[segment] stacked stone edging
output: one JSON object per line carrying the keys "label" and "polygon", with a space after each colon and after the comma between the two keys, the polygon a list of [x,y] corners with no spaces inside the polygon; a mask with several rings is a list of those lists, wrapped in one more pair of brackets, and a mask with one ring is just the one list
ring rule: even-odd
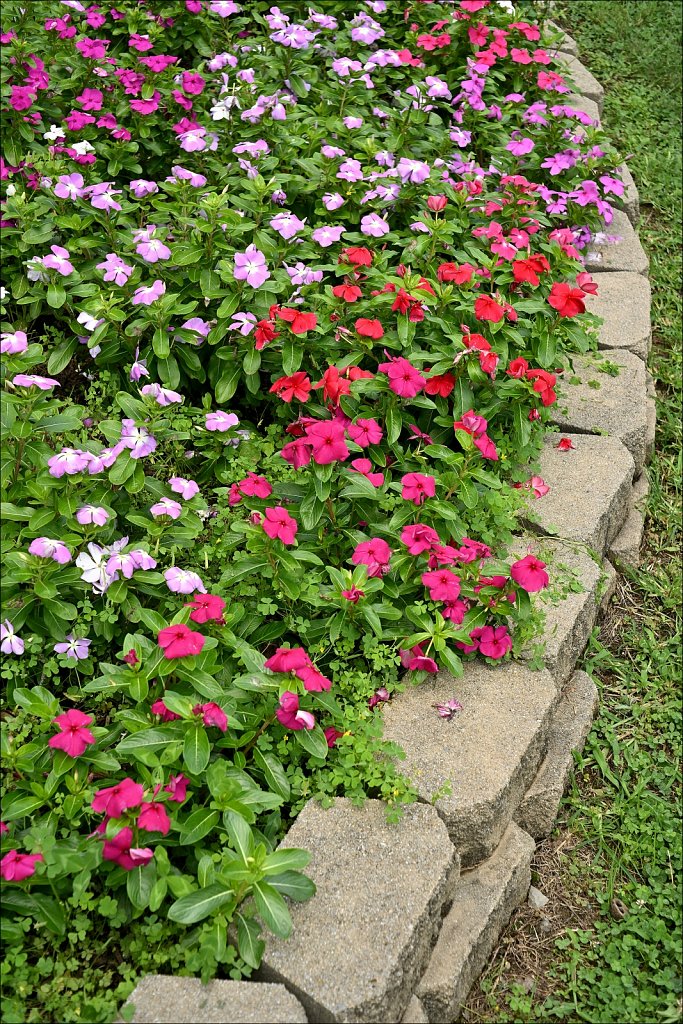
{"label": "stacked stone edging", "polygon": [[[639,210],[638,192],[626,166],[623,209],[587,252],[586,268],[599,274],[599,296],[588,298],[588,309],[604,319],[597,344],[608,363],[617,363],[620,373],[613,377],[592,357],[577,357],[563,384],[553,422],[571,439],[575,449],[563,453],[554,446],[558,435],[546,436],[540,471],[552,489],[529,513],[531,535],[518,542],[571,574],[582,585],[557,599],[543,595],[540,605],[545,613],[545,670],[533,672],[525,658],[494,668],[472,663],[460,680],[443,673],[418,688],[409,687],[384,708],[385,734],[406,750],[405,771],[417,784],[420,802],[407,808],[400,825],[387,825],[383,805],[369,800],[361,809],[340,798],[327,812],[312,800],[301,813],[280,846],[303,846],[313,853],[308,872],[319,888],[311,902],[291,905],[294,930],[291,939],[270,941],[256,982],[214,981],[204,988],[197,979],[156,976],[143,977],[129,1001],[136,1004],[134,1024],[174,1022],[385,1022],[389,1024],[453,1024],[513,910],[527,897],[535,840],[550,834],[576,753],[583,747],[599,699],[594,682],[576,667],[598,616],[616,587],[616,569],[638,565],[649,483],[644,464],[653,453],[655,424],[654,385],[645,365],[651,342],[648,260],[635,231]],[[575,41],[565,36],[556,56],[566,62],[577,93],[566,99],[599,121],[605,92],[578,59]],[[450,723],[429,715],[428,704],[458,696],[465,707]]]}

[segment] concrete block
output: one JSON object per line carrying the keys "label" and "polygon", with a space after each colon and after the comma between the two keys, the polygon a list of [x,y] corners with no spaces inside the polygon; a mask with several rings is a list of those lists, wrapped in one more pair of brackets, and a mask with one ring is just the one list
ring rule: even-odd
{"label": "concrete block", "polygon": [[135,1013],[132,1019],[133,1024],[225,1024],[226,1020],[234,1024],[261,1024],[265,1021],[274,1024],[305,1024],[308,1019],[300,1002],[281,984],[267,984],[249,981],[215,980],[206,985],[196,978],[155,975],[146,975],[138,984],[125,1005],[135,1005]]}
{"label": "concrete block", "polygon": [[[383,707],[384,737],[399,744],[407,755],[400,768],[417,785],[420,799],[430,803],[436,793],[451,789],[434,804],[447,826],[452,840],[461,857],[463,866],[471,866],[490,856],[499,842],[536,771],[545,752],[546,736],[559,689],[549,671],[532,671],[525,663],[509,662],[494,668],[477,662],[466,664],[463,677],[456,679],[444,671],[417,686],[411,685]],[[431,705],[457,698],[464,707],[450,721],[440,718]]]}
{"label": "concrete block", "polygon": [[401,1024],[429,1024],[429,1020],[423,1007],[419,999],[413,995],[401,1020]]}
{"label": "concrete block", "polygon": [[646,462],[649,462],[654,452],[656,439],[656,422],[657,418],[656,401],[656,392],[654,380],[651,374],[647,372],[646,377],[647,399],[647,411]]}
{"label": "concrete block", "polygon": [[564,431],[579,433],[603,434],[619,439],[634,457],[636,475],[640,473],[645,462],[647,426],[646,370],[644,362],[630,352],[614,351],[609,354],[608,361],[619,366],[619,375],[613,376],[601,370],[601,362],[593,357],[573,357],[573,368],[559,377],[560,395],[551,410],[552,421]]}
{"label": "concrete block", "polygon": [[625,184],[625,191],[621,199],[624,211],[635,229],[639,221],[640,211],[639,194],[634,180],[628,166],[625,164],[618,169],[618,175]]}
{"label": "concrete block", "polygon": [[635,568],[640,564],[640,549],[644,532],[645,524],[647,500],[650,486],[647,471],[643,471],[632,487],[630,502],[629,513],[625,523],[621,530],[610,546],[608,554],[616,566]]}
{"label": "concrete block", "polygon": [[385,804],[371,799],[359,808],[346,799],[339,799],[329,810],[310,800],[279,847],[304,847],[313,855],[306,872],[318,886],[313,900],[290,905],[294,929],[288,940],[269,939],[260,973],[262,979],[283,982],[303,1004],[310,1019],[318,1024],[334,1022],[399,1021],[429,958],[448,901],[452,898],[458,861],[444,824],[433,807],[418,803],[407,807],[399,824],[387,824]]}
{"label": "concrete block", "polygon": [[473,870],[461,876],[456,898],[445,920],[428,966],[416,992],[426,1012],[429,1021],[438,1024],[457,1020],[468,993],[480,973],[513,911],[526,898],[531,878],[531,861],[535,848],[534,839],[512,823],[507,829],[498,847],[490,858]]}
{"label": "concrete block", "polygon": [[579,60],[577,56],[565,52],[561,52],[556,55],[559,63],[558,70],[568,81],[573,87],[575,92],[586,97],[594,102],[598,109],[598,114],[601,114],[604,100],[604,90],[602,86],[592,74]]}
{"label": "concrete block", "polygon": [[628,513],[628,500],[634,475],[634,459],[621,442],[614,438],[584,434],[568,434],[575,447],[570,451],[561,451],[556,448],[557,435],[546,435],[540,458],[540,475],[550,487],[550,493],[529,503],[529,523],[537,531],[581,543],[602,556],[623,525]]}
{"label": "concrete block", "polygon": [[539,770],[516,815],[517,824],[536,839],[545,838],[551,832],[568,779],[574,764],[573,752],[582,750],[598,705],[598,690],[592,679],[584,671],[577,671],[571,678],[554,714],[546,755]]}
{"label": "concrete block", "polygon": [[[578,47],[574,39],[569,35],[554,22],[548,20],[547,28],[554,33],[562,33],[562,37],[556,48],[560,51],[576,56],[578,53]],[[552,52],[552,47],[545,46],[548,52]]]}
{"label": "concrete block", "polygon": [[586,269],[592,273],[617,271],[638,273],[647,276],[649,271],[649,260],[632,225],[625,212],[615,209],[612,222],[601,232],[596,233],[588,248],[585,258]]}
{"label": "concrete block", "polygon": [[586,310],[600,317],[605,321],[599,330],[598,347],[602,349],[628,350],[643,360],[647,359],[651,344],[651,288],[648,279],[640,274],[631,272],[601,273],[598,279],[598,296],[586,295]]}

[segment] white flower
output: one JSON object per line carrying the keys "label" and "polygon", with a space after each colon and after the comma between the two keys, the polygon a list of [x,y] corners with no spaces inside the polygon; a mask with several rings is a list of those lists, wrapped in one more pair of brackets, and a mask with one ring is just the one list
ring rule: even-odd
{"label": "white flower", "polygon": [[43,134],[44,139],[50,142],[54,142],[60,139],[64,139],[66,134],[64,130],[56,124],[52,124],[49,131]]}
{"label": "white flower", "polygon": [[89,152],[94,152],[94,147],[87,141],[81,141],[83,142],[74,143],[69,147],[72,149],[79,155],[83,156]]}

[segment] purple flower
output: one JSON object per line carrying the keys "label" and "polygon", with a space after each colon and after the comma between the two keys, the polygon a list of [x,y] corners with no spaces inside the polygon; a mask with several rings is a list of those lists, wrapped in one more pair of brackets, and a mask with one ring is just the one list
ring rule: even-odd
{"label": "purple flower", "polygon": [[250,313],[240,312],[233,314],[229,329],[239,331],[241,335],[246,336],[250,334],[254,327],[257,321],[256,315]]}
{"label": "purple flower", "polygon": [[48,459],[48,466],[50,475],[56,478],[60,478],[65,475],[74,475],[84,471],[88,466],[90,460],[89,455],[90,454],[77,449],[65,448],[61,451]]}
{"label": "purple flower", "polygon": [[105,261],[97,265],[97,269],[104,270],[104,280],[108,282],[112,282],[119,286],[125,285],[133,271],[133,267],[127,264],[116,253],[107,253]]}
{"label": "purple flower", "polygon": [[387,221],[383,219],[376,213],[372,213],[363,217],[361,221],[361,231],[364,235],[379,238],[389,233],[391,229]]}
{"label": "purple flower", "polygon": [[337,147],[332,146],[328,145],[321,146],[321,154],[325,157],[331,159],[345,155],[345,151]]}
{"label": "purple flower", "polygon": [[91,197],[91,205],[95,208],[108,212],[112,211],[120,211],[122,208],[120,204],[113,199],[115,195],[121,194],[121,190],[115,190],[110,188],[112,183],[108,182],[104,182],[90,187],[88,191]]}
{"label": "purple flower", "polygon": [[223,18],[226,18],[235,13],[239,12],[241,8],[232,0],[211,0],[209,7],[210,11]]}
{"label": "purple flower", "polygon": [[88,658],[88,651],[91,641],[83,638],[79,639],[74,638],[73,634],[67,634],[65,642],[55,644],[53,649],[56,653],[65,655],[67,658],[75,660],[84,660]]}
{"label": "purple flower", "polygon": [[7,619],[0,626],[0,651],[5,654],[23,655],[24,651],[24,641],[15,634],[11,621]]}
{"label": "purple flower", "polygon": [[191,186],[196,187],[203,187],[207,182],[206,177],[198,173],[189,170],[179,165],[173,165],[171,169],[173,176],[167,179],[169,181],[188,181]]}
{"label": "purple flower", "polygon": [[271,195],[271,201],[277,205],[283,206],[287,200],[287,195],[282,189],[276,189]]}
{"label": "purple flower", "polygon": [[206,414],[205,428],[209,431],[221,432],[225,432],[238,425],[239,421],[238,417],[234,414],[220,411],[210,412]]}
{"label": "purple flower", "polygon": [[452,699],[444,703],[436,703],[432,705],[438,712],[439,716],[449,721],[452,720],[456,712],[463,710],[463,706],[456,699]]}
{"label": "purple flower", "polygon": [[136,179],[131,181],[129,186],[131,190],[137,198],[142,198],[146,196],[154,194],[160,190],[156,182],[143,179]]}
{"label": "purple flower", "polygon": [[135,355],[135,360],[130,370],[130,379],[133,383],[139,381],[143,376],[147,377],[149,376],[149,372],[146,366],[146,359],[140,360],[139,357],[139,347],[137,347]]}
{"label": "purple flower", "polygon": [[32,541],[28,550],[30,554],[40,557],[49,558],[63,565],[68,563],[71,559],[71,554],[68,548],[61,541],[44,537],[40,537]]}
{"label": "purple flower", "polygon": [[271,275],[267,268],[264,254],[251,243],[244,253],[235,252],[234,259],[234,269],[233,273],[235,280],[245,280],[252,288],[259,288]]}
{"label": "purple flower", "polygon": [[150,507],[150,512],[153,517],[167,516],[174,520],[178,519],[182,513],[182,507],[178,502],[166,497],[162,497],[159,502]]}
{"label": "purple flower", "polygon": [[461,148],[469,146],[471,139],[471,132],[457,127],[450,131],[449,137],[455,144]]}
{"label": "purple flower", "polygon": [[331,212],[339,208],[345,204],[345,200],[340,194],[335,192],[336,193],[327,193],[323,195],[322,200],[323,204],[327,210]]}
{"label": "purple flower", "polygon": [[[155,568],[157,564],[155,559],[142,549],[135,549],[125,553],[116,550],[109,558],[106,564],[106,573],[116,579],[116,573],[121,572],[125,579],[130,579],[136,570],[149,570]],[[127,543],[128,538],[123,538],[123,541],[118,543]]]}
{"label": "purple flower", "polygon": [[78,509],[76,513],[76,519],[82,525],[89,525],[104,526],[110,518],[110,514],[105,508],[98,506],[87,505]]}
{"label": "purple flower", "polygon": [[166,290],[166,286],[164,282],[156,279],[151,286],[142,286],[136,290],[132,299],[131,303],[135,305],[140,304],[151,305],[165,294]]}
{"label": "purple flower", "polygon": [[84,180],[82,175],[78,173],[71,173],[73,174],[59,176],[58,181],[54,188],[54,192],[57,197],[64,199],[72,199],[81,198],[84,193]]}
{"label": "purple flower", "polygon": [[348,77],[352,72],[357,73],[362,71],[363,67],[362,63],[346,57],[336,58],[332,63],[332,68],[335,73],[341,77]]}
{"label": "purple flower", "polygon": [[363,123],[363,119],[360,117],[351,116],[347,116],[343,118],[343,122],[346,128],[350,130],[356,129],[361,127]]}
{"label": "purple flower", "polygon": [[185,500],[190,500],[199,493],[199,487],[196,481],[187,479],[180,477],[174,477],[169,480],[169,484],[172,490],[180,495]]}
{"label": "purple flower", "polygon": [[284,211],[276,215],[270,222],[270,226],[280,234],[283,239],[288,240],[292,238],[305,227],[305,222],[301,220],[293,214],[287,211]]}
{"label": "purple flower", "polygon": [[505,148],[516,156],[528,155],[535,147],[534,141],[528,137],[523,137],[518,139],[513,139],[507,144]]}
{"label": "purple flower", "polygon": [[339,241],[341,237],[345,232],[344,226],[327,226],[315,229],[312,234],[312,239],[318,243],[321,247],[326,248],[334,244]]}
{"label": "purple flower", "polygon": [[155,263],[160,260],[167,260],[171,258],[171,250],[159,239],[153,238],[148,240],[142,241],[136,246],[136,251],[147,263]]}
{"label": "purple flower", "polygon": [[49,390],[53,387],[60,386],[60,382],[54,379],[32,374],[18,374],[13,378],[11,383],[16,387],[36,387],[42,390]]}
{"label": "purple flower", "polygon": [[0,336],[0,353],[8,355],[15,355],[23,353],[28,347],[27,335],[22,331],[17,330],[13,333],[2,333]]}
{"label": "purple flower", "polygon": [[157,383],[151,383],[141,387],[141,394],[146,397],[152,397],[160,406],[164,407],[176,403],[182,403],[183,399],[182,395],[172,390],[163,387]]}
{"label": "purple flower", "polygon": [[198,592],[201,593],[207,593],[206,589],[201,579],[197,573],[188,570],[184,570],[177,567],[173,567],[166,570],[163,575],[170,591],[174,593],[190,594]]}
{"label": "purple flower", "polygon": [[50,247],[52,255],[49,254],[41,258],[44,268],[53,269],[63,276],[68,276],[74,272],[74,268],[70,261],[70,254],[66,248],[54,245]]}
{"label": "purple flower", "polygon": [[419,185],[429,178],[430,172],[430,165],[422,161],[405,158],[401,158],[396,169],[403,183],[411,182]]}
{"label": "purple flower", "polygon": [[336,177],[340,179],[353,183],[364,179],[363,172],[361,163],[355,159],[348,159],[341,163]]}
{"label": "purple flower", "polygon": [[198,317],[193,317],[186,321],[181,325],[181,329],[188,330],[200,335],[200,339],[197,341],[197,345],[201,344],[201,340],[207,337],[211,330],[211,326],[209,322],[205,321]]}
{"label": "purple flower", "polygon": [[285,265],[285,269],[289,276],[293,285],[308,285],[321,282],[324,276],[322,271],[313,271],[301,262],[298,262],[293,269]]}
{"label": "purple flower", "polygon": [[157,445],[156,439],[149,432],[145,427],[137,427],[134,420],[130,419],[123,419],[122,424],[120,443],[124,448],[130,449],[130,457],[135,459],[144,457],[150,454],[156,449]]}

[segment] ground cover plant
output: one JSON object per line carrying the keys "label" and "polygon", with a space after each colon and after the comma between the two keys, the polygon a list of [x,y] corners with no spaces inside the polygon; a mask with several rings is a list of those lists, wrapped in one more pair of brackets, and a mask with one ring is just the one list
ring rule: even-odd
{"label": "ground cover plant", "polygon": [[79,1019],[107,1020],[141,971],[157,968],[247,978],[260,961],[267,931],[286,936],[292,926],[284,898],[310,898],[306,851],[275,852],[286,825],[310,796],[381,796],[396,813],[415,793],[397,769],[398,751],[381,740],[381,702],[442,667],[458,677],[467,658],[498,661],[520,650],[537,628],[530,595],[549,585],[548,567],[534,557],[507,558],[514,530],[548,489],[533,465],[571,353],[589,349],[595,321],[585,310],[596,287],[580,258],[593,232],[606,230],[624,187],[615,175],[620,158],[598,127],[576,105],[529,8],[476,0],[412,5],[400,13],[380,0],[358,5],[350,19],[347,4],[185,2],[89,6],[74,1],[27,6],[8,0],[2,11],[3,179],[2,403],[3,589],[3,933],[7,947],[5,1020],[77,1019],[68,996],[79,991]]}
{"label": "ground cover plant", "polygon": [[526,907],[515,914],[463,1016],[468,1021],[678,1021],[681,1016],[681,659],[681,249],[680,55],[682,22],[680,5],[660,2],[623,3],[580,0],[553,12],[577,39],[582,59],[606,88],[603,122],[624,153],[633,153],[631,166],[641,197],[639,232],[651,260],[653,347],[648,364],[657,384],[657,432],[655,453],[650,467],[651,489],[640,569],[623,573],[609,613],[591,641],[584,664],[600,687],[601,706],[553,835],[536,853],[534,882],[551,900],[541,913]]}

